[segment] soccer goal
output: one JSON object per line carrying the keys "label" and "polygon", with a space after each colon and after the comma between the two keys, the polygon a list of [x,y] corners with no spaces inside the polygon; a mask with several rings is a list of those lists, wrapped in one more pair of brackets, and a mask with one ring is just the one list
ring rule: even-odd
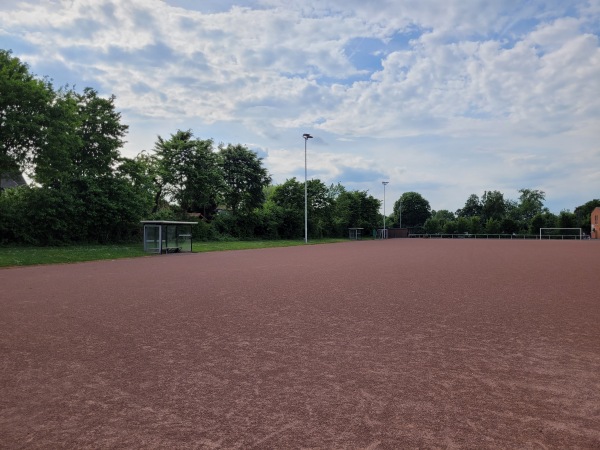
{"label": "soccer goal", "polygon": [[[582,228],[540,228],[540,232],[539,239],[577,239],[582,240]],[[567,234],[563,233],[563,231],[567,231]]]}

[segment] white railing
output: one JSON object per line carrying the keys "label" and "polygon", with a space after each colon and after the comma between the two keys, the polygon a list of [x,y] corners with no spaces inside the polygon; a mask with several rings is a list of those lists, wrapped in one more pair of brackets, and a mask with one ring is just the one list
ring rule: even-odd
{"label": "white railing", "polygon": [[487,234],[483,233],[473,234],[454,234],[441,233],[437,234],[410,234],[408,238],[420,238],[443,239],[494,239],[517,240],[564,240],[577,240],[581,239],[581,235],[542,235],[544,236],[533,234]]}
{"label": "white railing", "polygon": [[550,236],[557,236],[555,235],[543,235],[542,231],[545,230],[574,230],[578,231],[578,235],[574,235],[572,234],[567,236],[573,236],[581,240],[583,235],[582,230],[581,228],[563,228],[555,227],[553,228],[540,228],[540,234],[539,232],[540,240],[544,238],[550,238]]}

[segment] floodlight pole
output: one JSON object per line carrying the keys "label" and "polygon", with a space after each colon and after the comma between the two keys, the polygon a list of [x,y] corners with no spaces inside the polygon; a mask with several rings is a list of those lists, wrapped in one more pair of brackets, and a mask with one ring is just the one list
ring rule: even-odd
{"label": "floodlight pole", "polygon": [[399,203],[399,228],[402,228],[401,223],[402,207],[402,202],[400,198]]}
{"label": "floodlight pole", "polygon": [[307,210],[307,140],[314,137],[307,133],[306,132],[303,136],[305,143],[304,149],[305,151],[305,181],[304,185],[305,209],[304,213],[305,219],[305,237],[304,239],[305,243],[308,243],[308,233]]}
{"label": "floodlight pole", "polygon": [[383,218],[383,226],[382,239],[386,238],[386,226],[385,222],[386,216],[385,202],[386,200],[385,195],[385,191],[386,185],[390,182],[386,181],[384,181],[382,182],[384,190],[383,211],[384,211]]}

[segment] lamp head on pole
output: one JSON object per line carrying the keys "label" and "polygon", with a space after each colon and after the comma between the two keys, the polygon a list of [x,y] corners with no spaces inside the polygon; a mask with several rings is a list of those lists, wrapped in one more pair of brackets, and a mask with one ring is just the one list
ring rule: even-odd
{"label": "lamp head on pole", "polygon": [[303,133],[303,138],[306,140],[312,138],[313,138],[313,136],[307,133],[305,133],[304,135]]}

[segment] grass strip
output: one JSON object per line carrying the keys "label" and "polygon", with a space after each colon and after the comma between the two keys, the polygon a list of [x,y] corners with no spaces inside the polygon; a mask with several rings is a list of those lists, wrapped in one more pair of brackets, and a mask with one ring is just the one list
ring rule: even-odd
{"label": "grass strip", "polygon": [[0,247],[0,267],[23,266],[45,264],[70,263],[98,260],[105,260],[134,257],[146,255],[140,245],[127,244],[125,245],[82,245],[58,247]]}
{"label": "grass strip", "polygon": [[[262,240],[258,241],[220,241],[198,242],[193,242],[193,252],[201,252],[220,251],[253,249],[281,247],[300,246],[305,244],[303,240]],[[348,240],[346,239],[320,239],[309,241],[309,245],[317,244],[343,242]]]}
{"label": "grass strip", "polygon": [[[89,261],[150,256],[144,252],[141,244],[120,244],[118,245],[82,245],[58,247],[0,247],[0,267],[23,266],[46,264],[71,263]],[[275,240],[271,241],[225,241],[197,242],[193,243],[193,252],[203,252],[251,249],[305,245],[303,241],[297,240]],[[316,244],[340,242],[347,241],[344,239],[321,239],[309,241],[309,244]]]}

